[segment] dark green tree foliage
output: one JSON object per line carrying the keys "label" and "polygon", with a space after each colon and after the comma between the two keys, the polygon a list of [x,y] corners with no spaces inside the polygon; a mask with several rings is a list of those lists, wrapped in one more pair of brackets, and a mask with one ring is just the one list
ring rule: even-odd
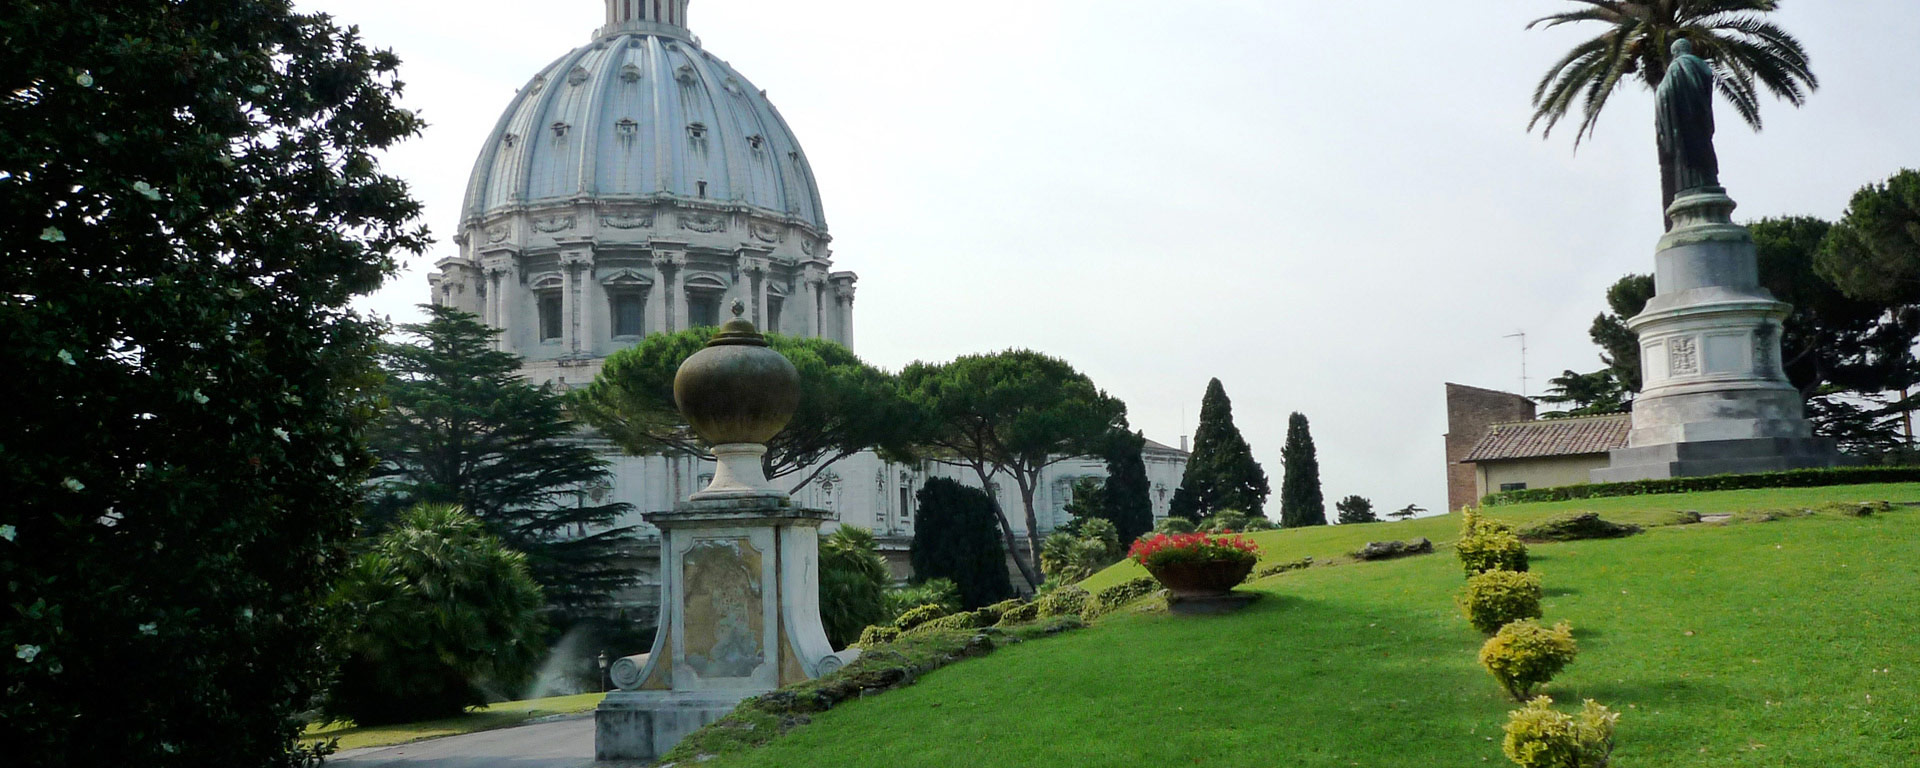
{"label": "dark green tree foliage", "polygon": [[856,641],[865,627],[890,621],[885,594],[890,579],[885,565],[877,552],[875,538],[870,530],[841,524],[833,533],[822,536],[819,543],[819,601],[821,618],[829,638],[836,649],[842,649]]}
{"label": "dark green tree foliage", "polygon": [[421,123],[395,106],[397,61],[320,17],[295,15],[286,2],[223,0],[82,3],[29,1],[0,4],[0,364],[8,407],[0,412],[0,584],[6,588],[0,632],[0,761],[13,766],[273,766],[297,762],[295,714],[312,706],[327,671],[318,606],[342,570],[368,456],[363,443],[378,328],[348,305],[394,271],[394,256],[424,246],[406,187],[377,170],[376,152],[418,132]]}
{"label": "dark green tree foliage", "polygon": [[1283,528],[1323,525],[1327,523],[1316,454],[1307,419],[1303,414],[1296,412],[1290,415],[1287,437],[1283,450],[1284,473],[1281,494],[1281,524]]}
{"label": "dark green tree foliage", "polygon": [[1106,511],[1106,482],[1099,478],[1083,477],[1076,479],[1070,488],[1070,497],[1063,510],[1073,519],[1063,527],[1072,527],[1087,519],[1104,519]]}
{"label": "dark green tree foliage", "polygon": [[1105,518],[1114,524],[1123,550],[1140,536],[1150,532],[1154,524],[1150,482],[1146,473],[1143,452],[1146,441],[1142,433],[1121,431],[1114,435],[1105,454],[1107,476],[1101,496]]}
{"label": "dark green tree foliage", "polygon": [[1369,499],[1356,495],[1350,495],[1335,503],[1338,514],[1338,522],[1342,525],[1380,522],[1380,518],[1374,513],[1372,503]]}
{"label": "dark green tree foliage", "polygon": [[1541,418],[1562,418],[1627,412],[1631,405],[1631,391],[1621,383],[1612,369],[1605,368],[1585,374],[1566,369],[1562,375],[1548,379],[1548,392],[1535,398],[1542,403],[1571,406],[1564,410],[1552,411],[1541,414]]}
{"label": "dark green tree foliage", "polygon": [[449,717],[486,701],[483,689],[519,690],[541,657],[543,597],[520,553],[509,550],[478,521],[453,505],[425,504],[406,511],[349,570],[331,600],[346,624],[345,644],[348,653],[327,703],[328,714],[363,726]]}
{"label": "dark green tree foliage", "polygon": [[[894,377],[864,362],[842,345],[828,340],[768,334],[769,345],[793,363],[800,375],[801,400],[793,419],[771,442],[762,464],[769,478],[796,477],[791,489],[797,491],[835,461],[871,447],[899,452],[908,444],[914,421],[898,394]],[[593,384],[570,395],[568,408],[633,455],[697,455],[711,460],[711,455],[678,412],[671,385],[680,365],[710,340],[714,329],[694,329],[670,334],[653,334],[634,346],[612,354]]]}
{"label": "dark green tree foliage", "polygon": [[[1028,350],[1010,350],[994,354],[963,356],[944,364],[913,363],[900,374],[900,390],[914,409],[919,452],[938,462],[971,469],[983,487],[993,487],[993,477],[1003,474],[1012,478],[1022,500],[1029,556],[1040,552],[1039,528],[1033,502],[1042,474],[1048,466],[1077,457],[1100,455],[1114,431],[1126,429],[1125,405],[1098,388],[1089,378],[1064,361]],[[1009,551],[1030,587],[1038,587],[1042,579],[1031,558],[1020,553],[1010,522],[996,499],[992,500]]]}
{"label": "dark green tree foliage", "polygon": [[611,526],[631,505],[595,500],[593,490],[611,485],[606,463],[574,437],[574,426],[563,416],[560,397],[547,386],[533,386],[518,376],[520,358],[491,348],[498,331],[481,323],[476,316],[452,308],[424,305],[430,320],[403,328],[416,341],[385,345],[382,356],[391,407],[384,413],[372,438],[376,455],[374,510],[401,508],[422,502],[459,504],[515,550],[526,554],[533,574],[551,601],[572,619],[608,603],[616,590],[631,583],[634,571],[627,561],[636,539],[632,528]]}
{"label": "dark green tree foliage", "polygon": [[1818,271],[1850,296],[1883,303],[1920,304],[1920,170],[1906,169],[1897,173],[1883,183],[1866,185],[1855,193],[1844,215],[1819,249]]}
{"label": "dark green tree foliage", "polygon": [[1241,511],[1251,516],[1264,516],[1264,504],[1270,492],[1268,479],[1263,469],[1253,457],[1249,446],[1233,422],[1231,403],[1220,381],[1211,378],[1203,398],[1193,448],[1179,488],[1172,503],[1171,513],[1197,522],[1221,510]]}
{"label": "dark green tree foliage", "polygon": [[937,579],[949,579],[958,586],[964,607],[970,611],[1014,596],[1006,564],[1006,552],[998,532],[995,505],[986,493],[945,478],[930,478],[917,493],[918,518],[910,553],[915,583]]}

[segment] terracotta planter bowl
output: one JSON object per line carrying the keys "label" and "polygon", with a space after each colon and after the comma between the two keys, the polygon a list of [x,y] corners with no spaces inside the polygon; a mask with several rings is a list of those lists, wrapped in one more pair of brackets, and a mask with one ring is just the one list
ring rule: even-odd
{"label": "terracotta planter bowl", "polygon": [[1240,561],[1215,561],[1167,564],[1148,568],[1149,572],[1160,584],[1168,589],[1171,597],[1180,598],[1216,597],[1225,595],[1244,580],[1254,567],[1255,560]]}

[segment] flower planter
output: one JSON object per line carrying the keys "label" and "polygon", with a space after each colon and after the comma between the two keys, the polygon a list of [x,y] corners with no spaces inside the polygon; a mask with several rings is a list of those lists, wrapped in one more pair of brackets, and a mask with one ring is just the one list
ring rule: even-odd
{"label": "flower planter", "polygon": [[1166,563],[1147,567],[1150,574],[1165,587],[1172,598],[1200,598],[1224,596],[1245,579],[1255,565],[1255,561],[1251,558],[1243,560],[1222,560]]}

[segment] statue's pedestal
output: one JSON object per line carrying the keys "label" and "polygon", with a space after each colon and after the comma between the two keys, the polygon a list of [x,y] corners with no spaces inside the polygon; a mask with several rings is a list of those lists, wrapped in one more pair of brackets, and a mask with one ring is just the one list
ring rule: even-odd
{"label": "statue's pedestal", "polygon": [[1813,436],[1799,393],[1788,381],[1780,364],[1780,323],[1791,310],[1758,283],[1756,250],[1748,229],[1730,222],[1735,202],[1716,186],[1684,192],[1668,210],[1676,226],[1661,239],[1656,257],[1656,296],[1627,325],[1640,337],[1643,386],[1633,405],[1628,447],[1611,452],[1609,467],[1591,472],[1595,483],[1834,466],[1840,458],[1832,440]]}
{"label": "statue's pedestal", "polygon": [[661,625],[650,653],[616,660],[609,673],[619,690],[609,694],[596,711],[596,758],[602,760],[654,760],[699,727],[725,716],[742,699],[829,673],[851,659],[853,653],[835,654],[820,622],[818,601],[818,527],[832,513],[794,507],[785,494],[728,494],[682,502],[673,511],[647,514],[646,519],[662,531]]}

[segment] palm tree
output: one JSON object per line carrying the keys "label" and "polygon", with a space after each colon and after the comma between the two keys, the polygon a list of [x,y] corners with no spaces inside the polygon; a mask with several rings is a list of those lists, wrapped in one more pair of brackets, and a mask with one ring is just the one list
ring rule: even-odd
{"label": "palm tree", "polygon": [[[1762,16],[1778,9],[1779,0],[1653,0],[1645,3],[1622,0],[1572,0],[1582,7],[1530,21],[1528,29],[1589,21],[1603,22],[1609,29],[1571,50],[1542,77],[1533,95],[1534,113],[1527,129],[1543,125],[1545,138],[1577,101],[1583,112],[1574,144],[1591,135],[1610,95],[1627,81],[1638,80],[1650,91],[1659,86],[1670,64],[1670,45],[1681,37],[1690,40],[1697,55],[1711,62],[1718,76],[1718,91],[1756,132],[1762,127],[1756,81],[1774,96],[1798,107],[1818,85],[1801,42]],[[1676,195],[1675,169],[1662,157],[1663,212]]]}

